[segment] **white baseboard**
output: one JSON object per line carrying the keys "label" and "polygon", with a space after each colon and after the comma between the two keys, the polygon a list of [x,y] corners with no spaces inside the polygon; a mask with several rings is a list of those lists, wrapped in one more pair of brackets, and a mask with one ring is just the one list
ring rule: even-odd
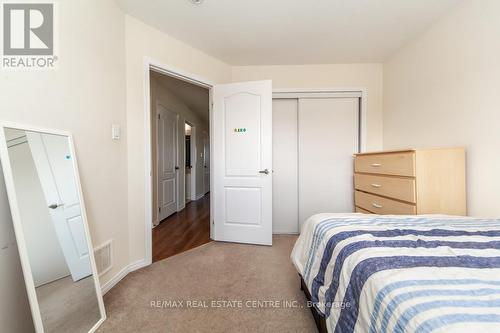
{"label": "white baseboard", "polygon": [[299,232],[293,231],[279,230],[273,230],[273,235],[298,235],[301,233]]}
{"label": "white baseboard", "polygon": [[150,262],[148,265],[144,259],[140,259],[128,265],[129,269],[129,273],[147,266],[151,264]]}
{"label": "white baseboard", "polygon": [[103,296],[105,294],[110,290],[124,278],[131,272],[135,271],[148,265],[144,259],[141,259],[126,266],[121,270],[107,282],[103,285],[101,287],[101,292]]}

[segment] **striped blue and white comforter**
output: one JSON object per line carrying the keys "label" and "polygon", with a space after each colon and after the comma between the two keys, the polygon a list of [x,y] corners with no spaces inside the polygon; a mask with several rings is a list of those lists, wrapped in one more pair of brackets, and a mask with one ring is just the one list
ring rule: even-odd
{"label": "striped blue and white comforter", "polygon": [[316,308],[325,315],[329,332],[343,333],[358,332],[422,333],[431,332],[500,332],[500,220],[491,220],[432,215],[422,216],[386,216],[355,214],[319,214],[310,218],[304,225],[291,256],[293,262],[306,283]]}

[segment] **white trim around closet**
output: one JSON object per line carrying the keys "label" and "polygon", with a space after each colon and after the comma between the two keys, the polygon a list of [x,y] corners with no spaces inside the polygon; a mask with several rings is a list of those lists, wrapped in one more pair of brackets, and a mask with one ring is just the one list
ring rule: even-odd
{"label": "white trim around closet", "polygon": [[359,152],[366,152],[367,123],[366,119],[367,111],[367,92],[366,88],[352,87],[347,87],[343,88],[285,88],[273,89],[273,99],[288,99],[311,98],[360,98],[359,129]]}

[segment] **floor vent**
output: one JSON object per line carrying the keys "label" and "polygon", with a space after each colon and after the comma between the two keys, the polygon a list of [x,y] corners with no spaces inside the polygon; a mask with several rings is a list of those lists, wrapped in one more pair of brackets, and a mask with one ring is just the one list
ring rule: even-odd
{"label": "floor vent", "polygon": [[94,249],[94,253],[96,264],[97,271],[100,276],[104,274],[110,270],[112,266],[112,240],[110,240]]}

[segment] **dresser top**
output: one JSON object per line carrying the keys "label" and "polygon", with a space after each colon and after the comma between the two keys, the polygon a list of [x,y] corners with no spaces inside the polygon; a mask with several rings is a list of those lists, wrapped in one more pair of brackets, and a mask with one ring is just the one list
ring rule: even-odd
{"label": "dresser top", "polygon": [[444,151],[449,150],[465,150],[465,148],[461,147],[441,147],[437,148],[419,148],[397,149],[391,150],[377,151],[369,152],[357,153],[353,156],[373,155],[379,154],[406,153],[420,151],[442,150]]}

